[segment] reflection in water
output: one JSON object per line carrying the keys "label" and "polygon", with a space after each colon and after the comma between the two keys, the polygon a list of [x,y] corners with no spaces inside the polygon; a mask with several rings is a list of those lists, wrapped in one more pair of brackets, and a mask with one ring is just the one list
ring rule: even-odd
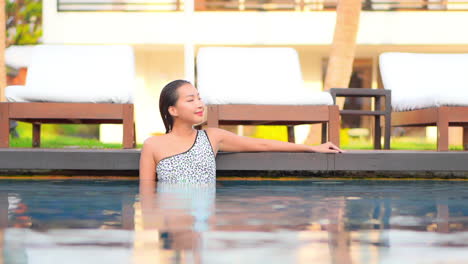
{"label": "reflection in water", "polygon": [[[203,232],[209,231],[210,227],[210,219],[214,211],[214,205],[216,189],[215,183],[202,183],[198,184],[190,183],[173,183],[146,181],[141,180],[140,183],[140,195],[141,223],[136,232],[135,249],[134,253],[136,263],[155,263],[155,261],[161,261],[161,263],[202,263],[202,253],[204,250]],[[149,238],[148,234],[153,234]]]}
{"label": "reflection in water", "polygon": [[209,185],[155,183],[150,181],[5,181],[0,181],[0,263],[243,263],[464,263],[468,256],[468,182],[410,181],[265,181],[258,182],[222,181]]}

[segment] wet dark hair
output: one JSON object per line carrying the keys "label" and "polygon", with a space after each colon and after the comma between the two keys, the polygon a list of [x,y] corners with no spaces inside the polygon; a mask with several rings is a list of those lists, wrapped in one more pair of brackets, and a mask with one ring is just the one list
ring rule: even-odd
{"label": "wet dark hair", "polygon": [[182,86],[186,84],[192,84],[185,80],[176,80],[167,84],[162,90],[160,95],[159,104],[160,113],[163,120],[164,125],[166,129],[166,134],[170,132],[173,128],[174,120],[170,114],[168,110],[170,106],[174,106],[178,100],[178,96],[177,89]]}

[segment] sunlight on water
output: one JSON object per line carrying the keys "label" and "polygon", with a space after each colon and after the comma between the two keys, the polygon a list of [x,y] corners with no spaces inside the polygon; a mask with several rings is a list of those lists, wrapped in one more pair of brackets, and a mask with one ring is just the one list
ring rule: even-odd
{"label": "sunlight on water", "polygon": [[221,181],[211,184],[172,184],[123,180],[113,181],[57,180],[53,181],[13,180],[0,180],[0,236],[2,237],[0,263],[242,263],[466,263],[468,256],[468,182],[416,181],[360,181],[356,180],[332,181]]}

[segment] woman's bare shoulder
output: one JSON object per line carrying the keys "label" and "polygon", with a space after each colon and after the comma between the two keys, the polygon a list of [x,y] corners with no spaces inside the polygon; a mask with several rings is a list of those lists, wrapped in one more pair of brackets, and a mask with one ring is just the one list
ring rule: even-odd
{"label": "woman's bare shoulder", "polygon": [[224,138],[229,137],[235,134],[227,130],[226,130],[219,128],[206,128],[205,130],[208,134],[210,138],[217,139],[215,140],[220,141]]}
{"label": "woman's bare shoulder", "polygon": [[221,135],[226,132],[225,130],[218,128],[209,127],[204,129],[208,134],[211,138],[211,136],[216,137],[220,136]]}
{"label": "woman's bare shoulder", "polygon": [[165,135],[152,136],[146,139],[143,144],[143,148],[152,149],[150,150],[155,150],[165,145],[168,140],[166,133]]}

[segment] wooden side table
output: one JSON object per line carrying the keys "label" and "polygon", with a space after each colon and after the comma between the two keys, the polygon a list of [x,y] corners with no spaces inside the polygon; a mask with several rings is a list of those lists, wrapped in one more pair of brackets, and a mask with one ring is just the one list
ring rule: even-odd
{"label": "wooden side table", "polygon": [[[382,134],[380,123],[381,117],[383,115],[385,122],[384,145],[384,149],[390,149],[391,119],[391,90],[377,89],[355,88],[333,88],[329,90],[336,104],[336,97],[374,97],[374,110],[350,110],[346,109],[344,110],[340,110],[340,115],[356,115],[360,116],[365,115],[370,116],[374,116],[375,120],[374,141],[374,149],[380,149],[382,148],[380,139]],[[382,98],[385,98],[385,107],[382,111]]]}

